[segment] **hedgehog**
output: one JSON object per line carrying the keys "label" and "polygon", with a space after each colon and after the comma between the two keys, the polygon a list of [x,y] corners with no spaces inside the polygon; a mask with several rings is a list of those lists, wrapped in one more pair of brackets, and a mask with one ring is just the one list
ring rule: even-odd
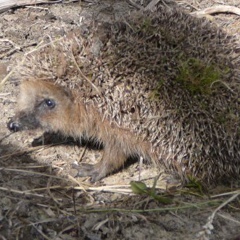
{"label": "hedgehog", "polygon": [[83,138],[89,141],[96,141],[104,146],[104,151],[102,161],[95,165],[82,165],[77,175],[82,177],[87,176],[91,176],[91,181],[94,182],[99,180],[123,166],[126,160],[130,157],[139,156],[146,160],[154,159],[153,154],[149,153],[150,146],[139,138],[128,131],[119,127],[114,124],[110,124],[109,121],[103,119],[94,107],[88,104],[83,104],[82,98],[79,98],[77,91],[73,91],[47,81],[35,80],[31,80],[22,82],[18,105],[18,110],[16,116],[8,122],[8,128],[15,132],[26,129],[34,129],[41,128],[50,133],[59,133],[63,136],[69,137],[70,136],[76,140],[82,140]]}
{"label": "hedgehog", "polygon": [[[18,68],[18,79],[29,84],[25,79],[34,79],[39,82],[44,81],[49,84],[76,92],[84,107],[92,105],[98,120],[93,116],[93,122],[98,121],[119,136],[119,141],[126,141],[132,149],[124,153],[124,159],[131,154],[153,159],[168,171],[177,174],[181,180],[185,181],[193,177],[207,183],[228,182],[239,179],[240,167],[240,151],[239,106],[238,67],[240,62],[239,43],[236,37],[230,35],[204,18],[197,18],[185,12],[180,8],[159,6],[157,12],[136,12],[123,21],[108,23],[99,22],[89,26],[87,34],[77,30],[72,31],[63,39],[48,42],[37,50],[27,56],[25,60]],[[107,174],[120,167],[124,162],[105,160],[109,163]],[[107,145],[116,139],[110,134],[109,138],[103,137],[107,152]],[[110,149],[115,157],[118,152],[118,147],[122,146],[123,153],[126,146],[116,144],[117,148]],[[99,177],[93,176],[94,180],[99,180],[105,173]],[[88,167],[84,170],[89,173]]]}

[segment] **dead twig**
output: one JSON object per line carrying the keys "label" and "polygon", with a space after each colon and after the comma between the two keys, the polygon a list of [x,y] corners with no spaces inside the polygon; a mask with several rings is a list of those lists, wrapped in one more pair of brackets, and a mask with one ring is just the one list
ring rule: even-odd
{"label": "dead twig", "polygon": [[37,175],[44,176],[57,179],[62,180],[67,180],[61,177],[56,176],[43,173],[31,171],[24,170],[20,169],[8,168],[2,168],[4,167],[0,168],[0,171],[4,171],[15,172],[19,172],[27,174]]}
{"label": "dead twig", "polygon": [[39,224],[40,223],[46,223],[50,222],[57,221],[57,219],[46,219],[43,221],[36,223],[34,223],[25,219],[23,220],[25,221],[29,224],[28,225],[33,227],[43,238],[47,240],[51,240],[53,238],[48,237],[42,230],[37,227]]}
{"label": "dead twig", "polygon": [[146,10],[154,11],[155,6],[159,3],[160,0],[153,0],[145,7],[145,11]]}
{"label": "dead twig", "polygon": [[78,71],[82,78],[86,80],[100,95],[101,93],[101,92],[93,82],[92,84],[92,81],[86,76],[85,76],[78,65],[73,52],[71,48],[71,51],[72,59]]}
{"label": "dead twig", "polygon": [[8,138],[11,134],[14,134],[12,132],[6,135],[2,138],[0,140],[0,144],[4,139]]}
{"label": "dead twig", "polygon": [[[0,55],[0,59],[2,59],[6,57],[8,57],[15,53],[15,52],[20,51],[26,48],[37,45],[37,43],[36,42],[33,42],[25,44],[21,46],[20,46],[13,44],[12,43],[13,47],[14,48],[12,48],[5,53]],[[9,42],[11,43],[10,40]]]}
{"label": "dead twig", "polygon": [[58,200],[58,198],[57,200],[53,194],[52,195],[51,189],[51,185],[50,187],[52,179],[53,178],[49,178],[47,184],[47,189],[46,187],[47,191],[47,192],[52,200],[56,203],[56,207],[61,207],[61,204]]}
{"label": "dead twig", "polygon": [[213,221],[217,212],[225,206],[236,198],[240,195],[240,190],[238,190],[235,194],[224,202],[218,207],[214,210],[212,214],[208,217],[208,220],[206,224],[202,227],[204,229],[198,233],[197,236],[198,238],[202,239],[203,236],[205,238],[203,239],[208,239],[207,236],[211,234],[214,228],[213,223]]}
{"label": "dead twig", "polygon": [[218,5],[220,6],[215,6],[211,7],[201,10],[195,11],[190,14],[198,16],[201,15],[210,15],[220,13],[230,13],[238,15],[240,15],[240,8],[234,6],[226,5]]}
{"label": "dead twig", "polygon": [[227,216],[224,214],[217,213],[219,214],[217,215],[227,220],[228,221],[234,222],[235,223],[239,225],[240,227],[240,221],[239,221],[232,217],[228,216]]}
{"label": "dead twig", "polygon": [[50,197],[40,194],[33,193],[17,190],[8,188],[0,187],[0,190],[3,191],[14,193],[26,196],[33,196],[43,198],[50,198]]}
{"label": "dead twig", "polygon": [[129,4],[133,6],[139,10],[142,10],[143,8],[143,7],[136,3],[132,0],[128,0]]}
{"label": "dead twig", "polygon": [[8,10],[13,8],[26,6],[28,5],[45,4],[49,4],[60,3],[63,1],[61,0],[43,0],[33,0],[35,1],[29,0],[3,0],[1,1],[0,2],[0,13],[1,13]]}
{"label": "dead twig", "polygon": [[[56,42],[57,42],[64,38],[62,37],[45,44],[43,44],[43,40],[41,41],[40,42],[37,46],[28,52],[25,53],[21,62],[7,74],[4,78],[0,83],[0,91],[1,89],[5,83],[15,71],[18,67],[19,66],[23,65],[23,64],[25,61],[28,55],[29,55],[43,48],[53,44]],[[36,44],[35,42],[34,44]]]}

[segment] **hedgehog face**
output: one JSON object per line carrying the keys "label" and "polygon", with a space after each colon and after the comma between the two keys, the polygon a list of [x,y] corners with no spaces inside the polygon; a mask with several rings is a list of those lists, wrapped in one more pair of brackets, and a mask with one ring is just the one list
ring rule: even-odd
{"label": "hedgehog face", "polygon": [[69,116],[69,111],[71,111],[71,107],[73,102],[72,95],[70,91],[64,88],[45,81],[39,81],[36,80],[32,81],[25,81],[21,84],[20,95],[18,101],[18,106],[16,114],[9,122],[8,125],[9,130],[14,131],[14,132],[26,129],[30,129],[43,128],[44,130],[56,132],[61,130],[68,121],[67,116]]}

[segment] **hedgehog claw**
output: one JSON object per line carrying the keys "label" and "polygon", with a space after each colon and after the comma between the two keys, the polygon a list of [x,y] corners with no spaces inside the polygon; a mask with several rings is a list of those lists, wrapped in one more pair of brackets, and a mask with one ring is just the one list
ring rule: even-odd
{"label": "hedgehog claw", "polygon": [[87,164],[83,164],[79,166],[80,165],[73,164],[72,166],[73,168],[78,170],[78,172],[75,177],[83,177],[90,176],[91,178],[91,182],[95,182],[101,179],[106,176],[105,174],[101,174],[101,171],[97,170],[96,171],[96,167],[95,165]]}

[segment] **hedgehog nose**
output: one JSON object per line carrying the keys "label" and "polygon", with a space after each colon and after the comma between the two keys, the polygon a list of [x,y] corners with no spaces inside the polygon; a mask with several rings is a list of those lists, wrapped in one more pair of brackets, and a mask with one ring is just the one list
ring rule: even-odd
{"label": "hedgehog nose", "polygon": [[12,119],[8,122],[7,126],[10,131],[15,132],[19,131],[20,129],[20,124],[18,122],[14,122]]}

